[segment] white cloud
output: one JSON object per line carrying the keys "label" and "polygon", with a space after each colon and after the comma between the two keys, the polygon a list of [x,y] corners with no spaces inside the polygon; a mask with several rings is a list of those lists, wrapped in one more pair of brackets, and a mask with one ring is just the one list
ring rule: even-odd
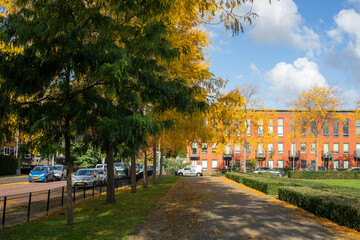
{"label": "white cloud", "polygon": [[268,0],[259,0],[255,1],[253,11],[258,13],[259,17],[253,21],[254,27],[250,32],[253,38],[260,42],[277,43],[286,44],[294,48],[307,52],[308,57],[316,53],[320,52],[321,46],[319,36],[311,29],[303,25],[303,20],[301,16],[298,12],[297,5],[291,0],[272,1],[270,6]]}
{"label": "white cloud", "polygon": [[360,59],[360,14],[354,11],[356,10],[353,9],[350,9],[346,10],[341,10],[334,18],[336,25],[337,23],[337,28],[328,32],[329,36],[336,40],[339,36],[342,37],[341,34],[347,34],[350,38],[350,39],[348,43],[348,50],[355,56],[359,59]]}
{"label": "white cloud", "polygon": [[235,79],[242,79],[244,76],[240,74],[241,75],[237,75],[236,74]]}
{"label": "white cloud", "polygon": [[343,39],[343,35],[341,31],[338,29],[334,29],[327,31],[328,36],[333,39],[336,43],[341,43]]}
{"label": "white cloud", "polygon": [[314,62],[309,61],[305,56],[304,58],[299,58],[290,64],[283,62],[278,63],[273,69],[266,73],[266,78],[270,85],[269,88],[271,94],[269,97],[281,107],[285,107],[290,105],[295,99],[298,94],[303,90],[311,87],[316,85],[319,86],[326,86],[327,82],[321,73],[319,72],[318,65]]}
{"label": "white cloud", "polygon": [[250,64],[249,68],[255,72],[259,72],[259,71],[258,67],[254,64],[252,64],[254,63]]}

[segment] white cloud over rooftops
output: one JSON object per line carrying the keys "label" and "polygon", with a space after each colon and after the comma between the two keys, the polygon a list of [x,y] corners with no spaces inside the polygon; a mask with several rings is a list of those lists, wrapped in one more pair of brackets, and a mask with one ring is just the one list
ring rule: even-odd
{"label": "white cloud over rooftops", "polygon": [[310,56],[321,51],[321,45],[319,36],[311,29],[303,25],[303,20],[297,9],[297,5],[291,0],[272,1],[270,6],[268,0],[259,0],[254,2],[253,11],[258,13],[259,17],[254,20],[253,23],[254,27],[250,32],[251,36],[256,40],[260,42],[285,44],[299,50],[304,51]]}

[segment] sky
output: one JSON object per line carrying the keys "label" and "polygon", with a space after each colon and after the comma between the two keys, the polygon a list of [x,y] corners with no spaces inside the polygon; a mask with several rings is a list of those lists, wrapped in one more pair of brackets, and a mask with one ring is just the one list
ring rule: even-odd
{"label": "sky", "polygon": [[[260,93],[260,97],[265,106],[276,109],[288,109],[291,104],[302,90],[316,85],[321,86],[334,86],[341,91],[346,109],[353,109],[355,101],[360,98],[360,0],[272,0],[270,5],[268,0],[255,0],[252,9],[259,15],[250,26],[245,23],[244,33],[233,37],[231,31],[226,31],[222,25],[206,26],[212,43],[207,52],[211,71],[217,76],[229,81],[223,92],[227,92],[245,83],[250,83],[258,86]],[[244,6],[240,11],[247,11],[250,6]]]}

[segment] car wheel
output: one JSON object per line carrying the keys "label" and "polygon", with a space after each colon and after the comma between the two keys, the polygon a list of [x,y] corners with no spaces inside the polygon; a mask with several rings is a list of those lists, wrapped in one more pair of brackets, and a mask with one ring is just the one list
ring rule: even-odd
{"label": "car wheel", "polygon": [[44,180],[45,183],[49,181],[48,180],[47,175]]}
{"label": "car wheel", "polygon": [[182,176],[183,176],[183,173],[180,173],[177,175]]}
{"label": "car wheel", "polygon": [[60,181],[63,181],[64,180],[64,176],[62,175],[61,174]]}
{"label": "car wheel", "polygon": [[55,176],[52,177],[52,182],[54,182],[55,178]]}
{"label": "car wheel", "polygon": [[200,173],[197,173],[196,176],[200,176]]}

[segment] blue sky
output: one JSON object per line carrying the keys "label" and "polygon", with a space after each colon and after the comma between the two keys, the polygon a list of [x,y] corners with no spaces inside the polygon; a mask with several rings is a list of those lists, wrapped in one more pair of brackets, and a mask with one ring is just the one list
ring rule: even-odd
{"label": "blue sky", "polygon": [[[266,106],[278,109],[286,109],[301,91],[314,85],[329,86],[334,85],[342,91],[342,95],[347,108],[354,108],[354,103],[360,96],[359,92],[360,88],[360,0],[272,0],[271,6],[268,0],[254,0],[253,10],[260,16],[253,21],[252,26],[246,26],[244,34],[233,37],[231,31],[226,31],[223,26],[206,26],[213,43],[208,50],[208,59],[211,63],[211,70],[216,76],[221,77],[230,81],[224,91],[231,90],[245,82],[258,85],[262,99]],[[244,6],[242,10],[246,11],[248,6]]]}

